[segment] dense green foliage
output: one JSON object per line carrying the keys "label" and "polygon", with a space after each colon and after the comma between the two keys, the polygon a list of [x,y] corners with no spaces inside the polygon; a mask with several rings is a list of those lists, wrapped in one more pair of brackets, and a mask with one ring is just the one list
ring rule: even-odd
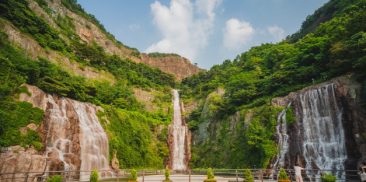
{"label": "dense green foliage", "polygon": [[[273,97],[283,96],[312,84],[322,82],[341,75],[352,73],[355,78],[363,83],[366,76],[366,28],[366,0],[332,0],[324,7],[320,9],[304,23],[302,30],[294,37],[275,44],[264,44],[260,46],[254,47],[238,56],[233,61],[227,60],[222,64],[214,66],[206,72],[202,72],[197,75],[184,79],[181,84],[182,98],[188,100],[193,98],[200,101],[201,105],[190,115],[188,121],[190,128],[198,134],[203,132],[199,128],[208,126],[208,135],[206,140],[195,144],[192,148],[192,166],[200,167],[209,166],[230,168],[245,167],[266,167],[270,160],[277,152],[274,135],[277,115],[279,110],[269,106]],[[246,123],[232,124],[235,117],[239,111],[241,120],[245,120],[248,110],[254,110],[254,116]],[[287,113],[287,120],[290,124],[295,121],[293,110],[289,109]],[[210,95],[219,88],[225,90],[224,96],[219,97]],[[207,100],[212,100],[207,104],[202,104]]]}
{"label": "dense green foliage", "polygon": [[29,60],[22,51],[15,48],[7,42],[5,34],[0,32],[1,43],[0,52],[0,56],[4,77],[3,91],[2,91],[1,95],[13,95],[15,91],[8,91],[7,85],[14,88],[18,87],[25,82],[36,86],[49,93],[53,93],[82,101],[88,101],[97,104],[101,103],[114,105],[121,108],[135,109],[141,107],[133,96],[130,87],[126,86],[123,82],[119,82],[112,86],[108,83],[101,83],[97,82],[93,83],[88,82],[85,78],[71,75],[63,70],[58,66],[51,63],[47,60],[42,58],[37,61]]}
{"label": "dense green foliage", "polygon": [[174,79],[172,75],[166,74],[155,68],[152,68],[142,63],[136,63],[126,59],[122,59],[117,56],[110,56],[105,53],[102,47],[98,46],[96,43],[89,45],[82,43],[75,43],[73,47],[76,56],[76,60],[86,65],[90,66],[110,72],[114,75],[117,79],[126,81],[130,84],[135,85],[146,88],[153,87],[158,87],[162,85],[174,86]]}
{"label": "dense green foliage", "polygon": [[244,182],[254,182],[254,178],[250,169],[245,169],[243,173]]}
{"label": "dense green foliage", "polygon": [[129,180],[136,181],[137,181],[137,171],[135,169],[131,169],[130,171],[130,175]]}
{"label": "dense green foliage", "polygon": [[[196,119],[200,123],[211,121],[213,126],[209,127],[216,129],[215,131],[207,130],[209,140],[203,140],[192,146],[192,152],[191,167],[204,167],[213,166],[217,168],[251,168],[255,166],[264,168],[269,162],[272,157],[277,153],[277,149],[275,141],[273,139],[273,132],[275,131],[276,121],[276,117],[281,108],[276,108],[269,106],[263,106],[250,109],[245,109],[233,116],[223,119],[215,119],[215,117],[205,117],[205,113],[201,115],[204,116]],[[247,116],[251,117],[251,121],[244,121]],[[196,132],[201,132],[197,130]]]}
{"label": "dense green foliage", "polygon": [[292,35],[287,39],[292,42],[297,40],[303,37],[307,34],[313,32],[320,24],[329,20],[336,15],[341,13],[347,8],[350,3],[354,3],[358,1],[359,0],[330,0],[330,1],[317,10],[312,15],[308,16],[304,22],[303,22],[300,30],[296,33]]}
{"label": "dense green foliage", "polygon": [[366,25],[364,24],[366,17],[366,1],[360,0],[356,4],[348,3],[343,13],[339,14],[329,21],[318,26],[314,32],[308,34],[294,43],[284,41],[277,44],[265,44],[255,47],[240,55],[233,61],[226,60],[222,65],[215,66],[210,70],[184,80],[182,88],[187,97],[195,95],[199,97],[204,97],[215,89],[220,86],[226,88],[225,99],[219,110],[221,110],[220,115],[224,115],[231,114],[242,107],[249,104],[260,105],[266,103],[266,98],[277,96],[281,96],[315,82],[320,82],[352,71],[361,76],[365,76],[366,60],[365,56],[366,48]]}
{"label": "dense green foliage", "polygon": [[26,81],[26,77],[17,71],[18,66],[26,66],[24,65],[18,65],[12,61],[25,61],[17,54],[13,54],[12,49],[5,44],[4,35],[0,34],[0,97],[0,147],[4,147],[12,145],[21,145],[25,147],[32,146],[39,150],[43,147],[39,136],[36,132],[29,130],[22,134],[19,130],[22,127],[26,127],[29,123],[39,124],[43,117],[43,111],[37,108],[33,108],[31,104],[23,102],[14,101],[14,96],[22,92],[26,92],[26,90],[20,85]]}
{"label": "dense green foliage", "polygon": [[324,182],[335,182],[337,178],[335,178],[337,177],[329,173],[326,174],[322,175],[321,177],[321,181]]}
{"label": "dense green foliage", "polygon": [[44,20],[38,17],[30,10],[28,6],[27,1],[8,0],[6,1],[0,1],[0,16],[9,20],[18,28],[22,31],[34,37],[39,44],[44,47],[48,47],[55,50],[62,51],[66,51],[66,43],[59,37],[59,33],[54,29],[47,24]]}
{"label": "dense green foliage", "polygon": [[63,177],[59,175],[55,175],[50,177],[47,179],[47,182],[62,182],[63,181]]}
{"label": "dense green foliage", "polygon": [[172,56],[181,57],[177,54],[173,53],[165,53],[153,52],[148,54],[150,58],[151,57],[161,57]]}
{"label": "dense green foliage", "polygon": [[213,169],[212,168],[208,168],[207,171],[207,179],[214,179],[215,177],[214,176]]}
{"label": "dense green foliage", "polygon": [[208,168],[207,171],[207,179],[204,180],[204,182],[216,182],[216,180],[214,176],[214,173],[212,168]]}
{"label": "dense green foliage", "polygon": [[172,182],[170,179],[170,172],[169,168],[166,167],[164,172],[165,180],[164,178],[163,182]]}
{"label": "dense green foliage", "polygon": [[287,109],[286,112],[286,122],[289,124],[293,124],[295,122],[296,118],[293,108],[294,107],[291,107]]}
{"label": "dense green foliage", "polygon": [[13,101],[12,98],[8,98],[0,101],[0,147],[4,147],[14,145],[20,145],[24,147],[34,146],[38,150],[42,149],[43,147],[41,140],[37,132],[27,129],[26,133],[22,134],[19,130],[19,128],[24,127],[31,123],[40,124],[40,122],[43,117],[43,111],[37,108],[33,108],[30,103]]}
{"label": "dense green foliage", "polygon": [[93,182],[98,182],[99,176],[98,171],[97,170],[93,170],[90,175],[90,180],[88,181]]}
{"label": "dense green foliage", "polygon": [[[103,124],[108,132],[109,138],[110,151],[119,151],[118,158],[123,167],[128,168],[134,167],[141,168],[162,168],[169,154],[167,144],[166,146],[167,136],[167,126],[170,121],[165,122],[159,119],[155,119],[151,116],[135,111],[130,111],[105,107],[106,109],[105,113],[101,113],[100,118],[106,117],[108,121],[102,119]],[[164,125],[164,129],[160,132],[158,128]]]}
{"label": "dense green foliage", "polygon": [[287,172],[282,168],[281,168],[278,175],[278,180],[288,180],[289,178]]}
{"label": "dense green foliage", "polygon": [[[0,79],[0,147],[18,144],[27,147],[31,145],[41,150],[43,146],[37,133],[33,131],[29,131],[22,135],[19,129],[30,123],[40,124],[44,113],[40,109],[32,108],[31,104],[16,101],[17,96],[22,90],[21,84],[26,83],[37,86],[45,92],[67,97],[77,100],[96,104],[106,108],[105,116],[112,122],[109,126],[107,121],[103,125],[111,139],[110,145],[111,151],[124,151],[118,153],[118,158],[123,167],[138,167],[161,168],[168,155],[168,148],[166,143],[167,135],[166,125],[170,122],[170,113],[165,110],[166,104],[171,102],[170,96],[161,96],[157,93],[153,103],[158,107],[156,111],[146,112],[143,104],[138,102],[133,93],[133,87],[139,87],[145,89],[154,89],[156,93],[165,92],[175,85],[173,76],[141,63],[135,63],[130,60],[107,54],[104,49],[95,43],[88,44],[82,41],[75,32],[74,19],[60,14],[52,10],[48,11],[48,2],[41,0],[37,0],[38,5],[49,12],[58,26],[57,30],[46,23],[42,17],[38,17],[28,6],[27,1],[0,1],[0,16],[14,25],[22,32],[32,37],[43,47],[47,50],[51,49],[70,59],[79,63],[81,67],[88,66],[113,74],[115,83],[91,80],[80,76],[73,75],[72,71],[68,71],[44,58],[33,60],[28,58],[25,52],[10,43],[5,33],[0,30],[0,62],[1,66]],[[95,18],[85,13],[75,1],[69,0],[63,0],[62,4],[74,12],[82,16],[103,30],[111,40],[116,40],[108,34]],[[9,22],[2,20],[1,24]]]}
{"label": "dense green foliage", "polygon": [[[7,146],[17,144],[27,145],[31,144],[34,145],[39,144],[39,138],[33,136],[35,132],[30,132],[24,137],[20,135],[19,128],[25,126],[31,122],[39,123],[44,113],[38,109],[32,108],[31,104],[14,102],[13,96],[19,92],[21,84],[25,82],[37,86],[47,92],[69,97],[78,100],[91,102],[99,105],[101,104],[106,108],[107,116],[110,122],[109,126],[106,122],[104,126],[107,130],[110,138],[111,151],[124,151],[119,153],[118,158],[125,167],[162,167],[164,161],[168,154],[168,149],[166,143],[167,130],[157,131],[159,125],[167,125],[170,121],[169,113],[150,113],[143,110],[143,106],[136,100],[130,87],[120,81],[112,85],[108,83],[91,82],[82,77],[72,76],[57,66],[44,59],[40,59],[37,61],[30,60],[19,50],[13,47],[8,43],[4,34],[0,34],[2,38],[0,50],[1,68],[2,70],[0,74],[1,79],[0,96],[7,99],[1,99],[0,113],[1,129],[0,127],[1,146]],[[169,96],[168,100],[163,98],[159,102],[170,102]]]}
{"label": "dense green foliage", "polygon": [[[21,31],[30,35],[43,47],[55,50],[70,58],[79,62],[83,65],[85,65],[110,72],[120,81],[126,82],[127,84],[145,88],[158,88],[162,86],[172,86],[175,84],[173,75],[164,73],[156,68],[152,68],[142,63],[135,63],[128,59],[123,59],[119,57],[106,54],[102,47],[99,46],[95,43],[90,45],[83,42],[76,34],[72,19],[70,17],[58,15],[54,17],[54,20],[62,31],[56,30],[46,23],[46,21],[40,17],[36,16],[34,12],[28,7],[28,3],[25,1],[9,0],[0,2],[0,16],[7,19]],[[95,24],[99,26],[104,33],[111,36],[111,34],[107,33],[103,27],[93,16],[86,13],[82,9],[74,0],[63,0],[61,3],[71,10],[81,15]],[[68,44],[60,37],[61,33],[70,39]],[[47,4],[45,1],[39,0],[38,3],[42,7],[46,8]],[[113,36],[110,40],[115,40]]]}

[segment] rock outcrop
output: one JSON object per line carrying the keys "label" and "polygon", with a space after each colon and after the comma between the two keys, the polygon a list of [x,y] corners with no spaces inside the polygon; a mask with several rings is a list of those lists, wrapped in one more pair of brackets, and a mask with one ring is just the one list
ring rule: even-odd
{"label": "rock outcrop", "polygon": [[178,81],[180,81],[185,78],[193,75],[198,73],[203,70],[198,67],[194,65],[187,59],[183,57],[177,55],[161,54],[158,56],[150,56],[146,54],[141,54],[141,60],[137,60],[138,62],[142,62],[152,67],[157,68],[166,73],[168,73],[174,75]]}
{"label": "rock outcrop", "polygon": [[[62,4],[61,0],[56,0],[52,1],[48,1],[48,5],[55,15],[66,17],[71,19],[75,29],[75,34],[80,37],[81,40],[89,44],[95,43],[104,49],[107,53],[112,55],[116,55],[122,58],[127,58],[135,62],[144,63],[152,67],[157,68],[166,73],[173,74],[177,80],[181,80],[194,74],[198,73],[201,69],[194,65],[190,63],[190,61],[185,58],[181,57],[177,55],[161,54],[157,57],[138,52],[137,49],[130,48],[118,42],[115,38],[104,31],[97,25],[93,22],[81,15],[72,11],[64,6]],[[49,24],[54,28],[62,31],[55,22],[54,18],[50,15],[45,12],[36,2],[29,0],[29,6],[37,15],[41,17]],[[70,41],[68,37],[62,37],[66,42]]]}
{"label": "rock outcrop", "polygon": [[[32,174],[45,176],[54,174],[46,174],[45,171],[73,171],[66,176],[71,179],[80,179],[84,180],[89,179],[90,171],[96,169],[101,172],[101,177],[108,175],[112,175],[107,172],[110,169],[108,160],[109,148],[107,136],[100,124],[96,114],[99,108],[89,103],[84,103],[70,99],[44,93],[43,91],[34,86],[29,85],[25,85],[30,94],[20,93],[20,100],[32,103],[32,105],[46,111],[41,125],[37,129],[41,137],[45,147],[44,151],[37,152],[31,149],[19,149],[20,152],[15,152],[14,147],[10,147],[6,152],[1,154],[0,163],[0,173],[18,173],[37,172]],[[84,172],[75,172],[77,171],[86,171]],[[19,180],[25,180],[20,178]]]}
{"label": "rock outcrop", "polygon": [[[32,148],[26,149],[20,146],[13,146],[5,149],[0,155],[0,181],[7,182],[13,182],[35,181],[43,176],[46,168],[47,157],[41,153]],[[32,173],[26,173],[30,171]],[[13,173],[18,172],[20,173]]]}
{"label": "rock outcrop", "polygon": [[[286,107],[290,102],[295,112],[296,120],[293,124],[288,125],[289,144],[289,148],[285,155],[283,167],[291,167],[298,163],[308,169],[318,169],[331,168],[329,170],[356,170],[360,162],[366,159],[366,114],[365,110],[361,105],[361,84],[354,80],[351,75],[336,78],[324,83],[314,85],[292,93],[285,97],[272,99],[272,104],[279,106]],[[338,172],[338,177],[343,179],[345,174]],[[320,132],[320,136],[312,136],[307,134],[315,134]]]}

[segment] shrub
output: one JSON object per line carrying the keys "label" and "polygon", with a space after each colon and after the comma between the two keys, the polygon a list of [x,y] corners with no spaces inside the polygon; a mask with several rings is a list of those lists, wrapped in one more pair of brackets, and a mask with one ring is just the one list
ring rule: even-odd
{"label": "shrub", "polygon": [[49,177],[47,180],[47,182],[62,182],[62,178],[63,180],[62,176],[58,175],[56,175]]}
{"label": "shrub", "polygon": [[214,173],[212,168],[208,168],[207,173],[207,179],[203,181],[206,182],[216,182],[214,175]]}
{"label": "shrub", "polygon": [[169,180],[170,175],[170,171],[167,167],[165,170],[165,179],[168,180]]}
{"label": "shrub", "polygon": [[243,178],[244,176],[244,181],[247,182],[254,182],[254,178],[252,174],[250,169],[245,169],[244,171]]}
{"label": "shrub", "polygon": [[286,172],[282,167],[279,172],[278,179],[279,180],[288,180],[289,178]]}
{"label": "shrub", "polygon": [[90,182],[97,182],[99,177],[98,172],[97,170],[93,170],[91,173],[90,178]]}
{"label": "shrub", "polygon": [[335,182],[336,180],[336,176],[335,176],[331,174],[328,173],[321,176],[321,181],[324,182]]}
{"label": "shrub", "polygon": [[162,181],[164,182],[171,182],[170,177],[170,171],[167,167],[165,170],[165,174],[164,172],[165,176],[165,180]]}
{"label": "shrub", "polygon": [[132,181],[137,181],[137,171],[135,169],[131,169],[130,171],[130,175],[129,180]]}

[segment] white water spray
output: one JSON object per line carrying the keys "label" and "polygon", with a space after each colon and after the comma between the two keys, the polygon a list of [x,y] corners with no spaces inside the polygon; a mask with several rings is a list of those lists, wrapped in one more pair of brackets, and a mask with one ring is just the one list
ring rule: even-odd
{"label": "white water spray", "polygon": [[318,168],[322,170],[331,170],[336,174],[338,179],[344,179],[345,173],[341,171],[345,169],[344,163],[347,158],[345,143],[345,136],[342,121],[342,109],[336,100],[335,91],[335,84],[329,84],[319,88],[310,90],[300,95],[302,114],[303,142],[303,150],[306,163],[305,169],[308,170],[306,175],[313,179],[319,180],[321,174],[319,173],[308,171]]}
{"label": "white water spray", "polygon": [[185,170],[187,169],[186,160],[185,162],[186,154],[186,136],[188,132],[188,128],[184,124],[182,120],[180,104],[179,94],[177,90],[173,90],[173,103],[174,111],[172,132],[173,134],[173,145],[172,149],[173,149],[172,155],[173,153],[172,162],[172,169],[175,170]]}
{"label": "white water spray", "polygon": [[279,167],[284,167],[285,165],[285,155],[287,154],[289,147],[288,137],[289,138],[287,131],[287,122],[286,118],[287,110],[290,109],[291,103],[289,103],[287,107],[281,111],[277,118],[277,124],[276,129],[278,140],[278,149],[279,153],[278,153],[276,161],[273,166],[274,170]]}

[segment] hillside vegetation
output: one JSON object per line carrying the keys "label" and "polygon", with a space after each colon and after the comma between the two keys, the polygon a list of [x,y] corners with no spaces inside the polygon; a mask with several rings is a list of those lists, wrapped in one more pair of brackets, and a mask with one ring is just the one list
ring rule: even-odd
{"label": "hillside vegetation", "polygon": [[[9,32],[0,30],[0,143],[0,148],[19,144],[26,148],[32,146],[39,150],[45,149],[37,132],[29,131],[25,135],[20,132],[20,128],[24,127],[31,123],[39,125],[42,121],[43,111],[33,108],[31,104],[17,101],[17,95],[22,92],[28,92],[21,85],[25,83],[36,86],[48,93],[71,98],[80,101],[92,103],[104,107],[104,112],[99,113],[103,125],[110,139],[110,150],[111,154],[116,151],[121,167],[128,168],[137,167],[160,168],[164,167],[164,163],[168,156],[168,148],[166,142],[167,133],[166,129],[171,120],[170,106],[171,102],[170,90],[175,84],[174,77],[159,70],[140,63],[133,62],[129,58],[111,54],[95,42],[85,42],[76,32],[73,19],[50,8],[49,2],[42,0],[35,1],[54,21],[58,23],[56,27],[48,23],[51,21],[37,15],[34,10],[29,7],[33,1],[26,1],[11,0],[0,2],[0,25],[11,24],[22,34],[35,40],[45,52],[55,52],[70,60],[82,69],[90,68],[109,73],[114,76],[114,82],[91,79],[79,75],[63,67],[46,57],[39,57],[35,59],[28,57],[29,53],[20,46],[11,41]],[[76,2],[71,0],[62,0],[60,5],[83,17],[97,27],[118,46],[125,46],[113,38],[94,17],[84,12]],[[158,108],[153,111],[147,111],[142,103],[138,102],[133,92],[134,88],[144,89],[147,93],[153,90],[157,93],[165,93],[167,97],[155,97],[153,104]],[[127,48],[136,53],[135,49]]]}
{"label": "hillside vegetation", "polygon": [[[193,147],[193,156],[197,156],[192,160],[192,166],[197,167],[209,166],[230,168],[241,167],[266,167],[275,154],[277,149],[274,138],[276,119],[276,109],[271,106],[270,102],[273,97],[283,96],[291,92],[312,84],[325,81],[337,76],[352,73],[364,86],[365,94],[366,58],[366,0],[360,0],[350,1],[346,0],[331,0],[306,20],[299,32],[276,44],[265,44],[255,47],[239,55],[233,60],[226,60],[223,64],[214,66],[210,70],[183,80],[181,87],[183,95],[186,101],[194,99],[201,104],[188,118],[191,128],[198,135],[203,133],[199,126],[210,125],[218,130],[207,132],[212,134]],[[206,96],[219,88],[225,89],[225,94],[214,99]],[[251,122],[233,122],[234,115],[239,115],[242,119],[251,116]]]}

